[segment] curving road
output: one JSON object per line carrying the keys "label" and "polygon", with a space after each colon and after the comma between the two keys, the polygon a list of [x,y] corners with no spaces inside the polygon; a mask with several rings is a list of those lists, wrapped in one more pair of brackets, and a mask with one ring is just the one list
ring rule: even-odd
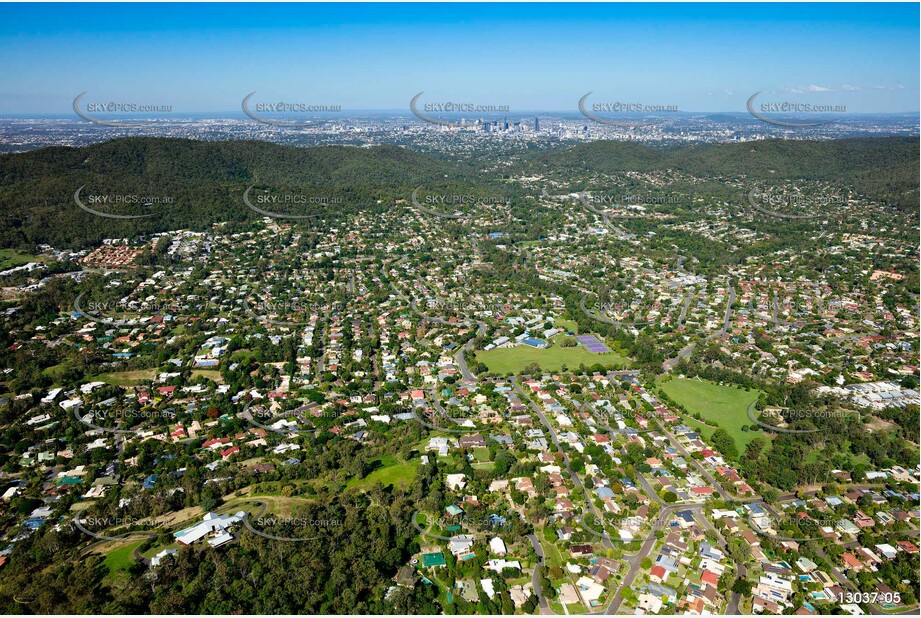
{"label": "curving road", "polygon": [[587,293],[581,297],[579,304],[582,311],[589,317],[597,321],[615,326],[622,329],[625,326],[644,326],[648,324],[648,321],[639,321],[623,322],[610,319],[589,310],[585,305],[587,296]]}
{"label": "curving road", "polygon": [[[721,329],[707,336],[704,340],[705,342],[715,338],[723,337],[728,331],[732,315],[732,306],[735,301],[737,293],[733,285],[729,285],[729,295]],[[668,359],[663,362],[663,369],[667,372],[671,371],[681,360],[690,356],[698,343],[694,342],[689,344],[680,350],[675,357]]]}
{"label": "curving road", "polygon": [[538,564],[534,566],[532,574],[532,590],[538,600],[539,610],[539,614],[554,614],[543,592],[540,579],[540,570],[544,565],[544,554],[542,546],[536,534],[531,533],[528,537],[534,550],[538,560]]}
{"label": "curving road", "polygon": [[[470,371],[465,358],[465,353],[472,350],[476,342],[476,338],[472,338],[462,346],[461,346],[455,355],[455,361],[459,368],[464,379],[470,382],[478,381],[476,376]],[[478,322],[478,336],[485,336],[486,332],[486,324],[482,322]]]}
{"label": "curving road", "polygon": [[[539,407],[535,404],[531,398],[520,386],[516,378],[511,378],[512,385],[522,398],[522,400],[527,402],[530,407],[550,434],[551,439],[557,450],[561,455],[570,479],[575,487],[582,490],[585,496],[589,510],[594,514],[596,518],[601,519],[601,515],[594,504],[591,494],[588,489],[583,483],[579,475],[572,470],[569,457],[561,446],[557,434]],[[603,538],[603,545],[608,549],[614,549],[614,546],[609,539]]]}

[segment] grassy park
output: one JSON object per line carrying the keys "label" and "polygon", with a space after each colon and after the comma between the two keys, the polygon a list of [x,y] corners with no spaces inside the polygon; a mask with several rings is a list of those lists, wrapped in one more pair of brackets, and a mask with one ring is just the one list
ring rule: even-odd
{"label": "grassy park", "polygon": [[581,363],[587,366],[599,364],[621,368],[629,366],[629,360],[624,356],[614,351],[607,353],[593,353],[580,346],[566,348],[553,344],[549,348],[539,349],[524,344],[509,348],[498,348],[488,351],[476,351],[476,359],[487,365],[490,371],[502,374],[511,373],[515,375],[531,363],[536,363],[545,371],[559,371],[564,365],[570,369],[577,369]]}
{"label": "grassy park", "polygon": [[[691,414],[699,413],[702,418],[725,429],[734,440],[739,451],[742,452],[750,441],[757,436],[765,437],[761,431],[743,431],[742,426],[752,426],[747,414],[747,407],[759,397],[759,391],[749,391],[733,386],[722,385],[709,381],[698,379],[675,378],[662,383],[661,388],[672,400],[681,405]],[[709,438],[715,427],[699,422],[689,416],[685,416],[688,425],[700,432],[705,438]]]}

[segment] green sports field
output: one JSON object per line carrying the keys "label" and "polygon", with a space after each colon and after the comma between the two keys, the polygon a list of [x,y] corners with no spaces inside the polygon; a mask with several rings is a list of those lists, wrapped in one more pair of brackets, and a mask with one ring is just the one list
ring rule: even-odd
{"label": "green sports field", "polygon": [[[705,419],[725,429],[733,437],[740,454],[754,437],[767,438],[761,431],[742,431],[742,425],[751,426],[752,424],[747,415],[747,407],[759,397],[759,391],[748,391],[732,386],[727,386],[704,380],[678,378],[662,383],[661,388],[671,399],[685,407],[691,414],[698,413]],[[692,418],[686,417],[688,425],[701,432],[706,439],[712,434],[715,428],[696,421]]]}
{"label": "green sports field", "polygon": [[559,371],[564,364],[570,369],[577,369],[581,363],[589,366],[600,363],[606,366],[614,366],[621,368],[629,365],[628,359],[616,352],[602,353],[596,353],[588,352],[582,345],[566,349],[556,344],[544,349],[533,348],[527,345],[520,345],[510,348],[499,348],[488,351],[476,351],[476,360],[485,363],[490,371],[501,374],[512,373],[517,373],[531,363],[538,363],[544,371]]}

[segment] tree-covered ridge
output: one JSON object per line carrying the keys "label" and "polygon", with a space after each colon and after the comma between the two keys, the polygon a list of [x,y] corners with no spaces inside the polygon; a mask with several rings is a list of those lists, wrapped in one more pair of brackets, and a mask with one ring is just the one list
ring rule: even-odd
{"label": "tree-covered ridge", "polygon": [[746,177],[756,180],[780,180],[787,179],[818,180],[851,186],[868,197],[908,210],[918,208],[919,160],[919,144],[916,139],[887,137],[882,138],[817,141],[766,140],[754,142],[686,146],[668,149],[655,149],[629,142],[599,141],[583,144],[564,150],[543,152],[524,160],[523,165],[530,170],[562,174],[614,173],[628,171],[650,171],[660,169],[673,169],[704,178],[725,177]]}
{"label": "tree-covered ridge", "polygon": [[[277,211],[291,214],[332,215],[345,210],[364,210],[408,198],[415,187],[448,187],[453,193],[490,192],[496,175],[393,146],[365,148],[338,146],[300,148],[253,141],[208,142],[167,138],[124,138],[80,148],[53,147],[20,154],[0,155],[0,247],[32,248],[41,242],[61,247],[93,246],[106,237],[125,237],[182,228],[204,230],[217,221],[244,223],[263,216],[245,206],[242,197],[247,187],[306,195],[335,203],[336,208],[315,204]],[[505,167],[505,174],[534,173],[563,177],[626,171],[677,170],[702,178],[746,178],[756,181],[817,180],[850,186],[870,199],[917,213],[919,143],[906,137],[823,141],[788,141],[780,140],[656,149],[628,142],[598,141],[566,149],[527,155]],[[126,204],[96,208],[107,213],[150,216],[133,219],[112,219],[94,216],[75,205],[74,192],[84,186],[84,195],[124,195],[159,198],[169,201],[152,205]],[[500,162],[478,161],[485,168]]]}
{"label": "tree-covered ridge", "polygon": [[57,147],[41,149],[25,153],[0,156],[0,185],[5,187],[20,182],[34,182],[48,176],[82,172],[93,174],[114,174],[145,177],[153,181],[192,184],[203,181],[229,182],[304,183],[319,185],[350,184],[360,186],[376,186],[382,183],[409,182],[457,171],[456,166],[395,146],[360,148],[344,146],[325,146],[310,148],[298,148],[257,141],[233,141],[211,142],[171,138],[123,138],[97,144],[83,148]]}
{"label": "tree-covered ridge", "polygon": [[[83,148],[48,148],[22,154],[0,156],[0,247],[30,248],[42,242],[61,247],[79,247],[96,244],[104,237],[123,237],[180,229],[205,230],[217,221],[245,222],[263,218],[244,204],[243,193],[249,187],[317,198],[318,204],[299,205],[296,210],[280,206],[273,211],[302,215],[331,214],[375,207],[379,200],[389,206],[396,199],[408,197],[416,186],[463,180],[470,175],[463,168],[394,146],[363,148],[336,146],[297,148],[262,142],[204,142],[180,139],[130,138],[110,141]],[[143,218],[119,219],[99,217],[78,208],[73,195],[81,186],[84,203],[92,196],[134,196],[164,200],[150,205],[133,204],[105,205],[87,204],[95,210],[120,215],[149,215]]]}

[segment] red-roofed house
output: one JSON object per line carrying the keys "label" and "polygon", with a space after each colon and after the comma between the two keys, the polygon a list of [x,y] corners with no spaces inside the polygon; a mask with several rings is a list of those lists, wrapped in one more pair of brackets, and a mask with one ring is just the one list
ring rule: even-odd
{"label": "red-roofed house", "polygon": [[864,564],[852,554],[847,552],[840,555],[845,569],[850,569],[858,571],[864,569]]}
{"label": "red-roofed house", "polygon": [[714,572],[705,569],[702,573],[701,577],[701,581],[706,584],[715,588],[716,588],[718,584],[719,576]]}
{"label": "red-roofed house", "polygon": [[915,544],[910,541],[898,541],[897,544],[898,548],[910,554],[914,554],[919,553],[919,548]]}

